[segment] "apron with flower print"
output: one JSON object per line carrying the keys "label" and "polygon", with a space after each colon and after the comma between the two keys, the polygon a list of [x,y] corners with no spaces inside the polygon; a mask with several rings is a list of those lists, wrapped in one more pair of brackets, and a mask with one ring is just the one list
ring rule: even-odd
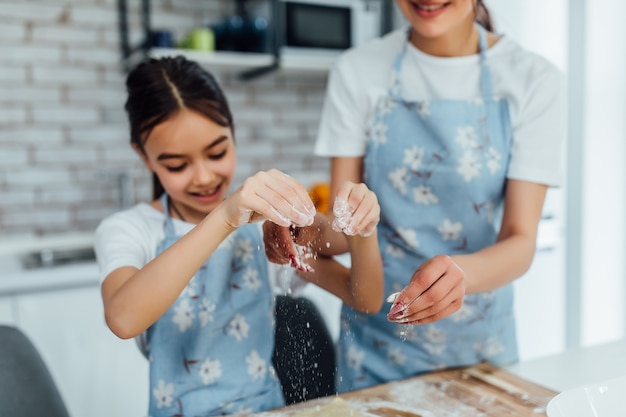
{"label": "apron with flower print", "polygon": [[[271,363],[274,341],[274,327],[273,297],[268,276],[262,241],[258,228],[254,225],[247,225],[239,228],[224,241],[205,264],[201,267],[175,302],[163,316],[147,330],[145,355],[150,359],[150,392],[149,413],[151,417],[194,416],[208,416],[261,411],[284,405],[283,394]],[[181,237],[176,234],[172,220],[168,213],[167,199],[164,194],[162,201],[165,213],[164,238],[156,253],[162,252]]]}
{"label": "apron with flower print", "polygon": [[[404,288],[420,265],[432,256],[442,253],[453,255],[474,252],[495,242],[501,213],[512,137],[507,101],[493,98],[490,72],[486,62],[486,32],[479,26],[480,42],[481,96],[472,101],[450,100],[434,100],[426,102],[407,102],[400,97],[400,73],[408,42],[404,44],[394,63],[388,95],[379,100],[370,127],[368,147],[364,160],[365,183],[377,194],[381,207],[381,219],[378,233],[385,274],[385,293],[390,294]],[[446,367],[462,366],[486,361],[499,365],[517,360],[512,284],[495,291],[466,295],[463,306],[451,316],[427,325],[396,324],[387,320],[388,307],[376,315],[361,314],[344,305],[342,310],[338,376],[339,391],[347,391]]]}

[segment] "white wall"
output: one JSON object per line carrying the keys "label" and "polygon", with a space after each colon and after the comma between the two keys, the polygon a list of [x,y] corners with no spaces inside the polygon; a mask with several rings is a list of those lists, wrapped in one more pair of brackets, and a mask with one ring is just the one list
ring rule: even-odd
{"label": "white wall", "polygon": [[[550,217],[542,220],[539,227],[538,249],[531,267],[527,273],[515,282],[515,310],[517,321],[517,333],[520,357],[522,361],[562,352],[566,347],[566,286],[564,257],[565,253],[565,216],[564,197],[566,188],[564,183],[560,188],[549,189],[544,209],[544,217]],[[567,73],[568,57],[568,27],[567,0],[553,0],[548,2],[539,0],[529,0],[522,2],[503,0],[486,0],[498,34],[512,38],[525,48],[546,58],[564,73]]]}
{"label": "white wall", "polygon": [[494,20],[497,32],[511,37],[528,49],[545,57],[563,71],[567,70],[568,0],[526,0],[522,1],[500,0],[486,0],[485,3],[488,7]]}
{"label": "white wall", "polygon": [[524,1],[486,0],[500,32],[509,34],[529,49],[545,56],[565,72],[569,79],[570,130],[567,141],[567,179],[562,213],[565,218],[565,244],[571,246],[566,261],[568,320],[577,322],[569,323],[569,346],[594,345],[623,337],[626,327],[626,256],[626,117],[626,27],[623,23],[623,17],[626,13],[626,3],[622,0],[528,0]]}
{"label": "white wall", "polygon": [[584,255],[582,288],[583,300],[582,344],[590,345],[624,337],[625,322],[626,240],[626,184],[626,26],[623,21],[626,11],[626,3],[622,0],[586,0],[587,29],[586,34],[586,55],[585,118],[583,152],[584,158],[584,197],[583,251]]}

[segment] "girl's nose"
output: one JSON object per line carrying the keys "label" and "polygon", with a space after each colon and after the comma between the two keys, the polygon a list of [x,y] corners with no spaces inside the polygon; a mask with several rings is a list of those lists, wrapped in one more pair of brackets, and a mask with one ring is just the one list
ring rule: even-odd
{"label": "girl's nose", "polygon": [[194,185],[200,185],[207,184],[211,182],[215,176],[215,172],[211,169],[210,164],[204,163],[199,163],[194,167],[194,171],[193,180]]}

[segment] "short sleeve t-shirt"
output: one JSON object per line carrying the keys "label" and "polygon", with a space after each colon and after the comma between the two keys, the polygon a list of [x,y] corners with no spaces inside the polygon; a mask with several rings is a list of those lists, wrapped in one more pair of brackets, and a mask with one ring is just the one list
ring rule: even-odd
{"label": "short sleeve t-shirt", "polygon": [[[510,165],[507,174],[507,178],[558,186],[562,180],[562,145],[564,134],[564,79],[559,70],[545,59],[524,49],[510,38],[503,36],[486,52],[487,62],[491,72],[494,96],[508,100],[513,136]],[[407,29],[400,29],[367,44],[347,51],[339,58],[330,74],[315,151],[318,156],[339,157],[360,157],[367,152],[367,129],[378,99],[388,92],[392,65],[407,39]],[[473,100],[481,97],[479,55],[445,58],[428,55],[409,44],[400,76],[401,96],[406,101],[428,101],[440,99]]]}

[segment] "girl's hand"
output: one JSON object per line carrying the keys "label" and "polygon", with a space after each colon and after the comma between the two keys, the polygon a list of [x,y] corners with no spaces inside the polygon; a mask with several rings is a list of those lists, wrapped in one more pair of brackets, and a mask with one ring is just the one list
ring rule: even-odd
{"label": "girl's hand", "polygon": [[462,305],[466,289],[465,274],[450,256],[438,255],[424,262],[413,275],[409,284],[395,299],[388,315],[388,320],[398,323],[415,324],[427,324],[444,318],[456,312]]}
{"label": "girl's hand", "polygon": [[380,209],[376,195],[363,183],[357,184],[347,181],[340,188],[338,193],[335,197],[333,208],[333,215],[336,217],[332,223],[333,230],[344,233],[349,236],[361,236],[366,237],[372,234],[375,230],[380,218]]}
{"label": "girl's hand", "polygon": [[282,265],[289,263],[291,258],[297,256],[297,250],[294,243],[294,239],[291,233],[290,227],[284,227],[270,221],[266,221],[263,225],[263,233],[265,252],[267,257],[270,262]]}
{"label": "girl's hand", "polygon": [[306,227],[284,227],[270,221],[266,221],[263,225],[263,232],[265,252],[267,257],[270,262],[282,265],[288,264],[302,271],[308,272],[312,271],[305,257],[311,250],[309,243],[314,240],[317,235],[319,229],[315,225]]}
{"label": "girl's hand", "polygon": [[243,185],[238,189],[225,201],[227,216],[227,222],[231,228],[236,228],[245,224],[265,220],[269,220],[281,226],[305,226],[312,225],[316,211],[306,189],[299,183],[292,178],[278,170],[272,170],[260,172],[246,179]]}

